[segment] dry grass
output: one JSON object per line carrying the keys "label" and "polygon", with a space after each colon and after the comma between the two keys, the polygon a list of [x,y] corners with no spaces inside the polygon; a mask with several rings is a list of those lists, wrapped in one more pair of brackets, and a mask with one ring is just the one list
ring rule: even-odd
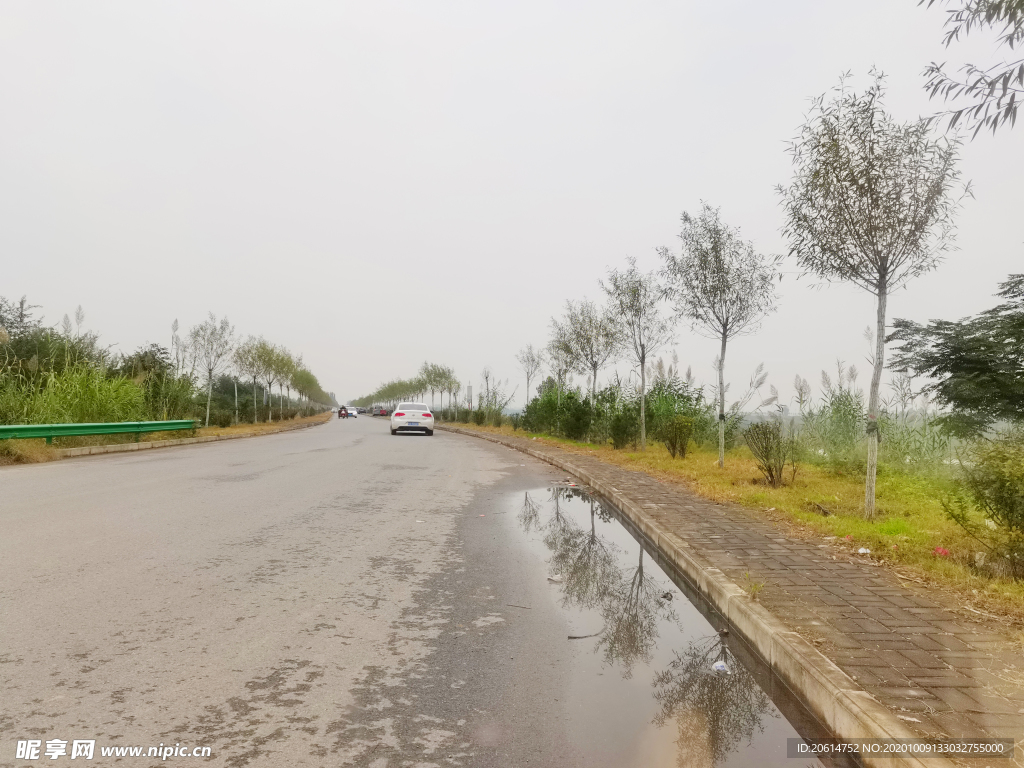
{"label": "dry grass", "polygon": [[0,466],[13,464],[38,463],[58,459],[59,455],[51,447],[46,445],[44,440],[2,440],[0,444]]}
{"label": "dry grass", "polygon": [[[976,618],[986,615],[1024,628],[1024,583],[980,574],[972,566],[975,552],[982,549],[945,515],[939,500],[943,481],[881,470],[877,486],[877,516],[872,522],[863,518],[864,478],[814,465],[801,465],[794,480],[777,489],[765,484],[749,451],[744,447],[728,452],[724,470],[717,467],[717,453],[695,448],[683,459],[673,459],[661,443],[651,443],[646,452],[612,449],[610,445],[586,444],[513,430],[509,425],[499,428],[460,424],[455,426],[504,435],[531,438],[620,467],[641,472],[686,489],[706,499],[736,504],[749,510],[752,516],[782,526],[787,534],[829,545],[828,550],[838,557],[866,559],[889,568],[910,586],[948,590],[950,604]],[[872,550],[868,557],[856,554],[861,547]],[[937,546],[949,551],[948,557],[934,553]]]}
{"label": "dry grass", "polygon": [[[52,447],[45,444],[45,440],[10,440],[0,441],[0,465],[26,463],[36,463],[55,460],[61,457],[57,449],[71,447],[118,444],[136,441],[133,434],[119,434],[57,439]],[[194,433],[182,431],[148,433],[140,436],[142,442],[151,442],[195,436],[248,435],[257,436],[293,429],[299,426],[324,423],[331,419],[330,412],[313,416],[269,423],[241,424],[225,428],[213,427],[196,429]]]}

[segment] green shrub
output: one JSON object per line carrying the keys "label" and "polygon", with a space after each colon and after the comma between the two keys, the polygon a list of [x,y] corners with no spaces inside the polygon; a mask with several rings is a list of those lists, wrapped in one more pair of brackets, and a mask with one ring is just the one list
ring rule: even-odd
{"label": "green shrub", "polygon": [[693,433],[694,421],[692,417],[677,415],[663,423],[659,433],[660,438],[665,444],[672,458],[676,457],[685,458],[689,442]]}
{"label": "green shrub", "polygon": [[522,418],[520,413],[510,415],[509,419],[514,431],[518,430],[520,427]]}
{"label": "green shrub", "polygon": [[590,428],[592,413],[590,404],[582,399],[576,392],[571,391],[563,393],[561,400],[560,417],[560,431],[563,436],[573,440],[581,440],[585,438]]}
{"label": "green shrub", "polygon": [[554,432],[557,426],[559,393],[551,388],[544,390],[542,394],[529,402],[523,414],[523,425],[525,429],[534,432]]}
{"label": "green shrub", "polygon": [[754,457],[759,469],[769,484],[779,488],[783,483],[783,472],[787,463],[793,459],[793,439],[784,433],[783,426],[780,419],[772,419],[751,424],[743,433],[744,438]]}
{"label": "green shrub", "polygon": [[987,568],[997,570],[997,575],[1008,575],[1018,578],[1024,577],[1024,433],[1016,431],[990,440],[980,441],[971,447],[961,459],[962,485],[943,499],[943,506],[948,515],[986,548],[993,557]]}
{"label": "green shrub", "polygon": [[484,425],[486,420],[487,415],[485,411],[481,409],[477,409],[472,412],[472,419],[474,424],[479,425]]}
{"label": "green shrub", "polygon": [[494,427],[501,427],[504,421],[504,414],[499,410],[495,410],[491,415],[491,421]]}
{"label": "green shrub", "polygon": [[225,411],[218,411],[210,413],[210,426],[214,426],[222,428],[230,427],[233,423],[233,413]]}
{"label": "green shrub", "polygon": [[610,422],[610,430],[613,447],[617,449],[623,449],[629,444],[636,444],[639,434],[639,415],[630,408],[626,408],[614,414]]}

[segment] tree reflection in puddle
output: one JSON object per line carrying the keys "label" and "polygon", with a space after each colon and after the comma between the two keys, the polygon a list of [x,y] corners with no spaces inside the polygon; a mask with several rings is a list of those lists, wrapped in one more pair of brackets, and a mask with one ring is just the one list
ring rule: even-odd
{"label": "tree reflection in puddle", "polygon": [[[552,572],[560,576],[563,607],[573,607],[598,611],[603,621],[603,629],[597,633],[596,648],[609,666],[618,665],[624,677],[630,677],[636,662],[650,663],[651,650],[658,640],[660,621],[678,621],[662,586],[644,568],[644,550],[640,546],[636,566],[622,567],[620,563],[625,553],[611,541],[596,532],[596,519],[601,503],[577,487],[555,486],[550,489],[551,512],[546,520],[541,521],[541,506],[526,493],[519,520],[526,531],[535,530],[543,534],[542,541],[551,552],[550,565]],[[564,503],[572,499],[579,499],[590,505],[590,530],[582,527],[563,510]],[[603,509],[600,517],[607,522],[613,517],[610,509]]]}
{"label": "tree reflection in puddle", "polygon": [[[599,632],[570,639],[595,638],[594,652],[600,654],[605,665],[617,668],[623,678],[630,679],[638,665],[650,667],[661,634],[672,644],[681,644],[687,634],[672,604],[673,596],[682,597],[674,587],[668,593],[659,567],[645,567],[645,551],[639,544],[636,558],[609,538],[598,534],[597,518],[606,523],[616,518],[613,509],[576,486],[553,486],[548,503],[539,502],[526,492],[517,520],[526,533],[537,533],[550,554],[549,565],[551,573],[560,577],[561,607],[596,612],[604,624]],[[678,732],[676,755],[678,766],[714,766],[764,732],[765,722],[780,715],[750,673],[733,657],[723,638],[716,635],[690,641],[684,650],[673,650],[673,658],[663,670],[651,669],[656,711],[652,723],[659,728],[674,722]],[[577,521],[583,516],[569,513],[566,505],[576,500],[590,506],[589,526]],[[727,671],[716,671],[715,662],[723,662]],[[664,664],[664,650],[659,654]]]}
{"label": "tree reflection in puddle", "polygon": [[768,697],[757,684],[750,673],[735,660],[720,636],[711,636],[693,642],[671,662],[669,668],[656,674],[654,680],[654,697],[662,706],[654,721],[660,727],[674,720],[678,730],[678,765],[687,768],[711,767],[721,762],[743,742],[750,743],[755,731],[763,733],[765,716],[778,717]]}

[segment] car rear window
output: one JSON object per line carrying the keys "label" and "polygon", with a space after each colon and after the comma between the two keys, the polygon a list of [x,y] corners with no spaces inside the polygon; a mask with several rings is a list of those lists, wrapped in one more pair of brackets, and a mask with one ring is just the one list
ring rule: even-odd
{"label": "car rear window", "polygon": [[398,410],[425,411],[430,411],[427,405],[420,403],[402,403],[398,405]]}

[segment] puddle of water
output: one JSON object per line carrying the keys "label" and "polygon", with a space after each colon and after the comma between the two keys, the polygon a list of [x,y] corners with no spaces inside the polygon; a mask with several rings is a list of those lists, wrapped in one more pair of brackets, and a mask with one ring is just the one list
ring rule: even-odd
{"label": "puddle of water", "polygon": [[680,576],[675,583],[613,507],[576,486],[558,485],[523,494],[516,502],[515,524],[532,549],[547,562],[551,597],[566,618],[570,631],[566,640],[575,650],[567,710],[580,755],[588,755],[586,765],[625,768],[660,768],[668,766],[738,768],[750,766],[787,768],[822,767],[818,759],[796,760],[786,758],[786,738],[825,736],[822,730],[763,663],[734,635],[717,631],[727,626]]}

